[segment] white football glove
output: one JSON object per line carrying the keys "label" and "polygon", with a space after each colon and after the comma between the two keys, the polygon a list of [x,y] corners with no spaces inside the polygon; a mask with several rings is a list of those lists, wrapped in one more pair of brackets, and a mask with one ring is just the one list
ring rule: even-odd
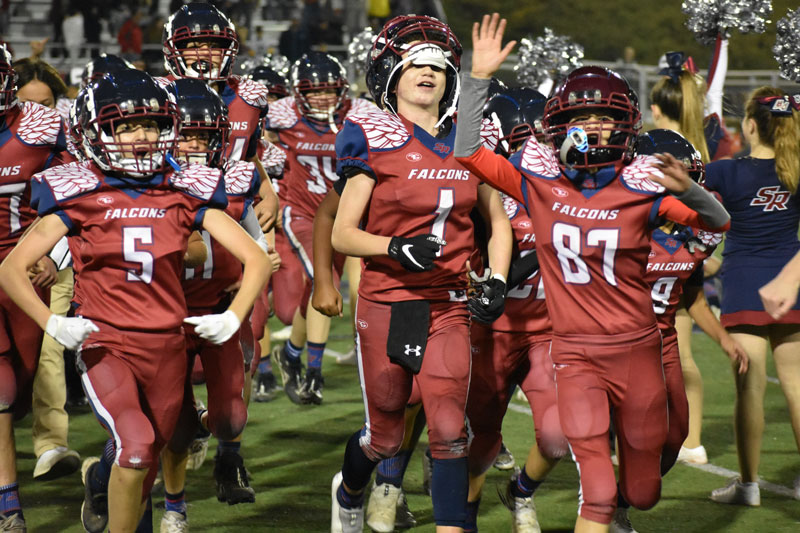
{"label": "white football glove", "polygon": [[195,332],[203,338],[215,344],[222,344],[230,338],[240,327],[240,321],[233,311],[228,310],[221,314],[212,314],[185,318],[183,322],[195,325]]}
{"label": "white football glove", "polygon": [[100,330],[94,323],[87,319],[79,317],[66,317],[55,314],[51,314],[46,324],[45,332],[52,337],[58,342],[70,350],[77,350],[91,332],[97,332]]}

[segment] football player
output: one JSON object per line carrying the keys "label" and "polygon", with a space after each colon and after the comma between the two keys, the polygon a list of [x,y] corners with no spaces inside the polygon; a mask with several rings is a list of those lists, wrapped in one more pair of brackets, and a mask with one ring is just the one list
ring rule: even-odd
{"label": "football player", "polygon": [[515,44],[501,45],[505,23],[496,13],[473,25],[473,50],[472,76],[465,76],[458,114],[463,126],[458,129],[456,156],[468,169],[529,208],[547,300],[553,326],[551,354],[555,367],[560,421],[579,468],[582,498],[575,531],[607,531],[616,507],[616,481],[609,451],[609,404],[613,406],[619,442],[620,492],[634,507],[650,508],[660,499],[660,456],[667,434],[667,411],[661,355],[661,340],[650,300],[650,289],[644,281],[650,234],[665,219],[717,232],[728,228],[729,215],[717,201],[689,178],[684,166],[670,155],[630,160],[640,116],[635,95],[623,77],[605,68],[589,66],[574,70],[557,86],[544,111],[543,122],[547,148],[529,140],[509,161],[480,147],[480,110],[490,78]]}
{"label": "football player", "polygon": [[[350,532],[362,530],[364,490],[378,461],[395,455],[404,439],[404,411],[416,380],[427,420],[433,463],[432,497],[436,531],[460,531],[466,516],[467,488],[467,432],[464,419],[470,369],[469,310],[487,315],[502,312],[506,273],[511,253],[511,229],[496,191],[479,185],[474,175],[454,160],[452,143],[457,129],[452,119],[459,90],[460,44],[448,26],[435,18],[420,16],[398,16],[386,23],[374,43],[368,59],[367,86],[382,110],[349,116],[336,140],[337,172],[347,179],[334,223],[331,243],[338,252],[364,258],[356,321],[359,370],[366,411],[366,424],[351,436],[346,446],[342,470],[333,477],[331,531]],[[488,247],[492,277],[485,280],[483,296],[467,303],[465,263],[474,245],[473,224],[469,214],[476,206],[492,232]]]}
{"label": "football player", "polygon": [[[300,260],[306,276],[305,290],[299,300],[281,301],[285,293],[274,292],[275,309],[287,305],[294,310],[291,335],[284,347],[274,351],[280,367],[287,396],[295,403],[319,404],[322,400],[323,381],[321,369],[322,358],[330,327],[330,319],[308,306],[314,280],[312,234],[314,215],[319,205],[338,178],[335,172],[337,157],[334,147],[336,134],[347,116],[375,108],[374,104],[359,98],[349,98],[345,69],[336,58],[324,52],[309,52],[296,61],[291,70],[292,97],[281,99],[272,106],[268,114],[269,128],[276,136],[276,142],[287,151],[287,161],[280,189],[286,200],[282,212],[282,231],[291,248]],[[307,339],[308,345],[308,372],[303,376],[300,355]],[[345,257],[336,253],[334,269],[340,278]],[[295,279],[290,263],[279,276]],[[281,254],[282,238],[276,234],[276,246]],[[276,279],[275,290],[280,285]]]}
{"label": "football player", "polygon": [[[21,103],[17,97],[17,77],[11,63],[11,56],[5,44],[0,44],[0,113],[5,140],[0,147],[0,159],[3,169],[0,179],[0,259],[5,259],[37,216],[31,201],[32,175],[53,165],[56,156],[65,149],[65,136],[60,117],[55,111],[33,102]],[[0,293],[0,311],[3,325],[0,329],[0,465],[0,521],[24,530],[24,518],[19,500],[15,461],[15,451],[12,421],[21,418],[30,410],[33,384],[39,357],[43,334],[34,321],[23,314],[4,288]],[[36,289],[36,298],[47,299],[48,290],[56,278],[56,261],[47,256],[52,246],[35,257],[30,266],[29,274]]]}
{"label": "football player", "polygon": [[[108,483],[108,520],[111,531],[133,531],[142,515],[145,500],[157,472],[158,455],[173,430],[179,414],[183,391],[174,384],[183,382],[186,374],[185,340],[181,329],[184,321],[195,326],[195,332],[213,343],[222,344],[238,330],[270,272],[269,262],[261,247],[221,210],[226,204],[221,171],[197,165],[171,171],[167,156],[177,140],[177,115],[173,98],[146,73],[130,70],[107,76],[87,89],[88,102],[80,116],[88,162],[57,167],[35,176],[40,220],[0,266],[0,285],[40,327],[71,350],[81,347],[81,360],[85,369],[82,380],[96,416],[117,443],[115,461]],[[245,264],[241,287],[227,309],[219,313],[186,318],[186,303],[179,285],[189,233],[198,228],[205,229]],[[68,232],[75,257],[77,316],[68,318],[52,314],[36,295],[25,271],[49,248]],[[94,482],[98,462],[85,475],[88,503],[93,504],[90,487]]]}

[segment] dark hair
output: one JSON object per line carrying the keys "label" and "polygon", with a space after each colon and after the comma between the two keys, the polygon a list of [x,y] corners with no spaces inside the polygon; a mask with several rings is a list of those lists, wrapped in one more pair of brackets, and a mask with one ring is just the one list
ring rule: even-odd
{"label": "dark hair", "polygon": [[38,59],[28,57],[17,60],[12,65],[18,77],[17,86],[18,90],[34,80],[38,80],[47,85],[51,90],[53,94],[54,102],[60,98],[66,96],[68,90],[67,86],[57,70],[52,66],[46,62]]}
{"label": "dark hair", "polygon": [[680,124],[681,132],[700,153],[704,163],[710,162],[710,157],[703,129],[704,113],[705,83],[702,78],[686,70],[682,70],[678,83],[674,81],[669,77],[665,76],[657,82],[651,91],[650,98],[652,103],[658,106],[663,114],[670,119],[676,121]]}
{"label": "dark hair", "polygon": [[756,124],[759,138],[761,143],[774,149],[776,171],[781,182],[793,194],[797,193],[800,174],[800,123],[800,113],[792,111],[792,107],[788,106],[789,114],[775,114],[771,112],[770,106],[760,103],[758,99],[773,97],[785,97],[784,91],[774,87],[762,86],[752,92],[746,104],[745,117],[749,119],[754,119]]}

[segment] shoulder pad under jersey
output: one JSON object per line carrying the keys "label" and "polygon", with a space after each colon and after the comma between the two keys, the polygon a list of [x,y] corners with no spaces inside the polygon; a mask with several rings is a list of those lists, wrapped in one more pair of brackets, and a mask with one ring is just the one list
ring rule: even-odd
{"label": "shoulder pad under jersey", "polygon": [[249,105],[255,107],[262,109],[268,106],[267,98],[268,94],[268,89],[262,85],[249,79],[245,79],[237,75],[228,78],[228,82],[234,89],[237,95]]}
{"label": "shoulder pad under jersey", "polygon": [[500,192],[500,197],[506,214],[510,220],[514,219],[518,213],[520,209],[520,205],[516,200],[509,196],[504,193]]}
{"label": "shoulder pad under jersey", "polygon": [[225,169],[224,175],[226,195],[243,195],[248,193],[252,188],[255,169],[255,164],[251,162],[239,160],[228,164]]}
{"label": "shoulder pad under jersey", "polygon": [[267,113],[269,129],[288,129],[294,126],[299,120],[297,111],[294,107],[294,97],[286,97],[277,101],[270,105]]}
{"label": "shoulder pad under jersey", "polygon": [[168,179],[170,185],[179,190],[206,201],[211,199],[222,176],[222,170],[211,168],[204,165],[193,164],[188,166],[182,167],[180,171],[171,173]]}
{"label": "shoulder pad under jersey", "polygon": [[263,139],[260,141],[263,143],[264,149],[261,159],[263,166],[268,170],[273,167],[280,167],[282,168],[285,163],[287,155],[285,151],[276,145]]}
{"label": "shoulder pad under jersey", "polygon": [[705,246],[710,247],[719,245],[722,241],[723,235],[722,233],[712,232],[704,230],[696,230],[696,236]]}
{"label": "shoulder pad under jersey", "polygon": [[620,178],[625,186],[632,190],[657,194],[665,192],[665,188],[649,179],[649,176],[654,174],[660,177],[664,175],[661,172],[655,165],[658,161],[654,156],[638,156],[628,165],[622,171]]}
{"label": "shoulder pad under jersey", "polygon": [[480,134],[481,140],[481,144],[485,147],[493,151],[497,148],[499,140],[498,130],[489,118],[485,118],[482,120]]}
{"label": "shoulder pad under jersey", "polygon": [[521,157],[521,166],[523,170],[538,175],[550,178],[558,177],[561,173],[561,169],[553,151],[549,146],[538,143],[534,138],[529,138],[523,146]]}
{"label": "shoulder pad under jersey", "polygon": [[402,121],[394,115],[381,110],[378,110],[366,113],[348,116],[347,120],[361,127],[367,140],[369,149],[377,149],[381,150],[386,149],[398,148],[402,146],[407,142],[410,135]]}
{"label": "shoulder pad under jersey", "polygon": [[19,126],[17,130],[17,134],[21,140],[27,144],[36,145],[50,145],[56,142],[62,123],[62,119],[56,111],[36,103],[28,101],[23,104]]}
{"label": "shoulder pad under jersey", "polygon": [[45,181],[51,190],[56,201],[60,202],[80,195],[96,189],[101,183],[100,179],[89,161],[83,162],[75,162],[50,168],[40,173],[34,175],[33,179]]}
{"label": "shoulder pad under jersey", "polygon": [[351,98],[350,101],[350,106],[345,118],[348,118],[352,115],[363,114],[375,111],[379,111],[379,108],[372,102],[366,99],[362,98]]}

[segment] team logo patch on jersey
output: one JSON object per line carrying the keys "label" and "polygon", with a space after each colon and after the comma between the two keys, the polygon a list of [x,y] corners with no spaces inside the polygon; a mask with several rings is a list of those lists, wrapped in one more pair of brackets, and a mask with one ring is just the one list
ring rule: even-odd
{"label": "team logo patch on jersey", "polygon": [[531,227],[531,223],[529,221],[525,220],[521,221],[518,224],[520,228],[529,228]]}
{"label": "team logo patch on jersey", "polygon": [[358,327],[361,329],[366,329],[368,328],[368,324],[365,320],[361,319],[358,319],[357,322]]}
{"label": "team logo patch on jersey", "polygon": [[96,201],[99,205],[104,206],[113,205],[114,201],[113,197],[105,195],[103,195],[98,197]]}
{"label": "team logo patch on jersey", "polygon": [[552,191],[555,196],[563,198],[563,197],[567,197],[569,194],[569,192],[561,187],[555,186],[553,188],[552,186]]}
{"label": "team logo patch on jersey", "polygon": [[440,153],[444,154],[448,154],[450,152],[451,148],[450,146],[444,143],[436,143],[434,146],[433,150]]}
{"label": "team logo patch on jersey", "polygon": [[788,201],[791,195],[788,191],[782,191],[780,186],[769,186],[760,188],[751,202],[750,206],[762,207],[763,211],[768,212],[779,210],[786,210]]}
{"label": "team logo patch on jersey", "polygon": [[673,248],[678,246],[678,242],[673,238],[669,238],[665,241],[666,243],[666,245]]}
{"label": "team logo patch on jersey", "polygon": [[407,154],[406,155],[406,159],[411,162],[416,162],[421,160],[422,158],[421,154],[417,152],[411,152]]}

